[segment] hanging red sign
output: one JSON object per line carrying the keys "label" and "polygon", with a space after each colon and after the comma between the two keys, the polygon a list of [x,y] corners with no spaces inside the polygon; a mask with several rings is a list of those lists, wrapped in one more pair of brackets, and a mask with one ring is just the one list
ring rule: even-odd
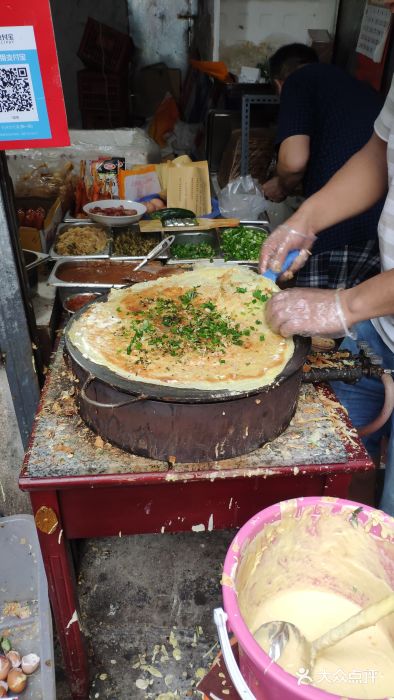
{"label": "hanging red sign", "polygon": [[70,145],[69,135],[52,21],[49,0],[9,0],[0,7],[0,149],[32,148]]}

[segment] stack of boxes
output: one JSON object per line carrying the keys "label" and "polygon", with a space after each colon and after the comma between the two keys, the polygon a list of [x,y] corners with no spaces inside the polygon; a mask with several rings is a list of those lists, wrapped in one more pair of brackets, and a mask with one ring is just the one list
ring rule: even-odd
{"label": "stack of boxes", "polygon": [[129,64],[133,54],[133,43],[131,37],[89,17],[87,21],[79,49],[77,54],[87,68],[77,73],[79,105],[81,111],[83,128],[88,129],[125,127],[130,125],[129,106]]}

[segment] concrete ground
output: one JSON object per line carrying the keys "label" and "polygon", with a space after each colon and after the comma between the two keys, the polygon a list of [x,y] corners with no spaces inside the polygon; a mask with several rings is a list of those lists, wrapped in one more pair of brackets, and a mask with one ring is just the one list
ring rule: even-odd
{"label": "concrete ground", "polygon": [[[146,535],[115,538],[84,540],[79,545],[79,575],[78,580],[82,622],[88,639],[92,683],[90,698],[104,700],[178,700],[182,698],[202,698],[194,688],[198,680],[209,668],[218,650],[216,633],[213,623],[213,609],[222,604],[220,585],[221,572],[227,549],[236,532],[227,530],[209,533],[189,533]],[[57,647],[56,679],[57,683],[57,700],[70,700],[71,696],[65,679],[60,652]]]}
{"label": "concrete ground", "polygon": [[[213,623],[213,609],[221,604],[220,578],[224,558],[235,531],[146,535],[80,541],[77,546],[78,580],[82,621],[88,641],[90,670],[92,681],[90,699],[109,700],[179,700],[183,698],[202,698],[194,689],[199,677],[207,671],[218,650],[216,633]],[[0,514],[4,516],[31,512],[29,497],[18,489],[18,478],[23,458],[23,450],[5,372],[0,369]],[[72,700],[63,669],[60,650],[55,641],[57,700]]]}

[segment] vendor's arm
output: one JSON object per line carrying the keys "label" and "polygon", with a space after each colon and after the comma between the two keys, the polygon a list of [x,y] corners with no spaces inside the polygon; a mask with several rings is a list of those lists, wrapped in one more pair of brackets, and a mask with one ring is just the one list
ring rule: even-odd
{"label": "vendor's arm", "polygon": [[[269,268],[279,270],[288,252],[295,249],[310,250],[319,232],[341,221],[366,211],[386,194],[388,181],[387,166],[387,142],[374,133],[366,145],[351,158],[329,181],[322,189],[306,200],[294,214],[271,234],[262,248],[260,258],[260,268],[262,272]],[[306,255],[301,255],[291,267],[292,272],[298,269],[305,263]]]}
{"label": "vendor's arm", "polygon": [[361,321],[387,315],[394,314],[394,269],[380,274],[351,289],[343,290],[326,290],[307,288],[296,288],[280,292],[274,295],[266,305],[266,317],[268,322],[275,331],[286,337],[297,334],[307,336],[322,335],[334,337],[343,337],[352,326]]}
{"label": "vendor's arm", "polygon": [[281,202],[287,196],[293,192],[302,181],[307,165],[309,159],[310,147],[310,137],[307,135],[296,135],[286,138],[281,144],[279,150],[276,171],[276,175],[262,185],[262,190],[266,198],[275,202]]}

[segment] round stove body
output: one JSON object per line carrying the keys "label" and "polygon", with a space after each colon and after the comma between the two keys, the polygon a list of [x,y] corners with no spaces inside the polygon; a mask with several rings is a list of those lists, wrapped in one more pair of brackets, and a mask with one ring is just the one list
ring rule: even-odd
{"label": "round stove body", "polygon": [[[257,449],[283,432],[288,425],[296,409],[302,375],[302,368],[310,343],[309,339],[296,337],[294,354],[278,377],[270,385],[245,392],[211,391],[177,388],[128,380],[100,365],[91,362],[73,345],[68,336],[68,328],[87,307],[72,316],[65,333],[65,351],[67,363],[78,381],[77,399],[79,413],[90,428],[104,439],[131,453],[145,457],[168,462],[202,462],[233,458]],[[91,303],[100,303],[106,299],[101,297]]]}

